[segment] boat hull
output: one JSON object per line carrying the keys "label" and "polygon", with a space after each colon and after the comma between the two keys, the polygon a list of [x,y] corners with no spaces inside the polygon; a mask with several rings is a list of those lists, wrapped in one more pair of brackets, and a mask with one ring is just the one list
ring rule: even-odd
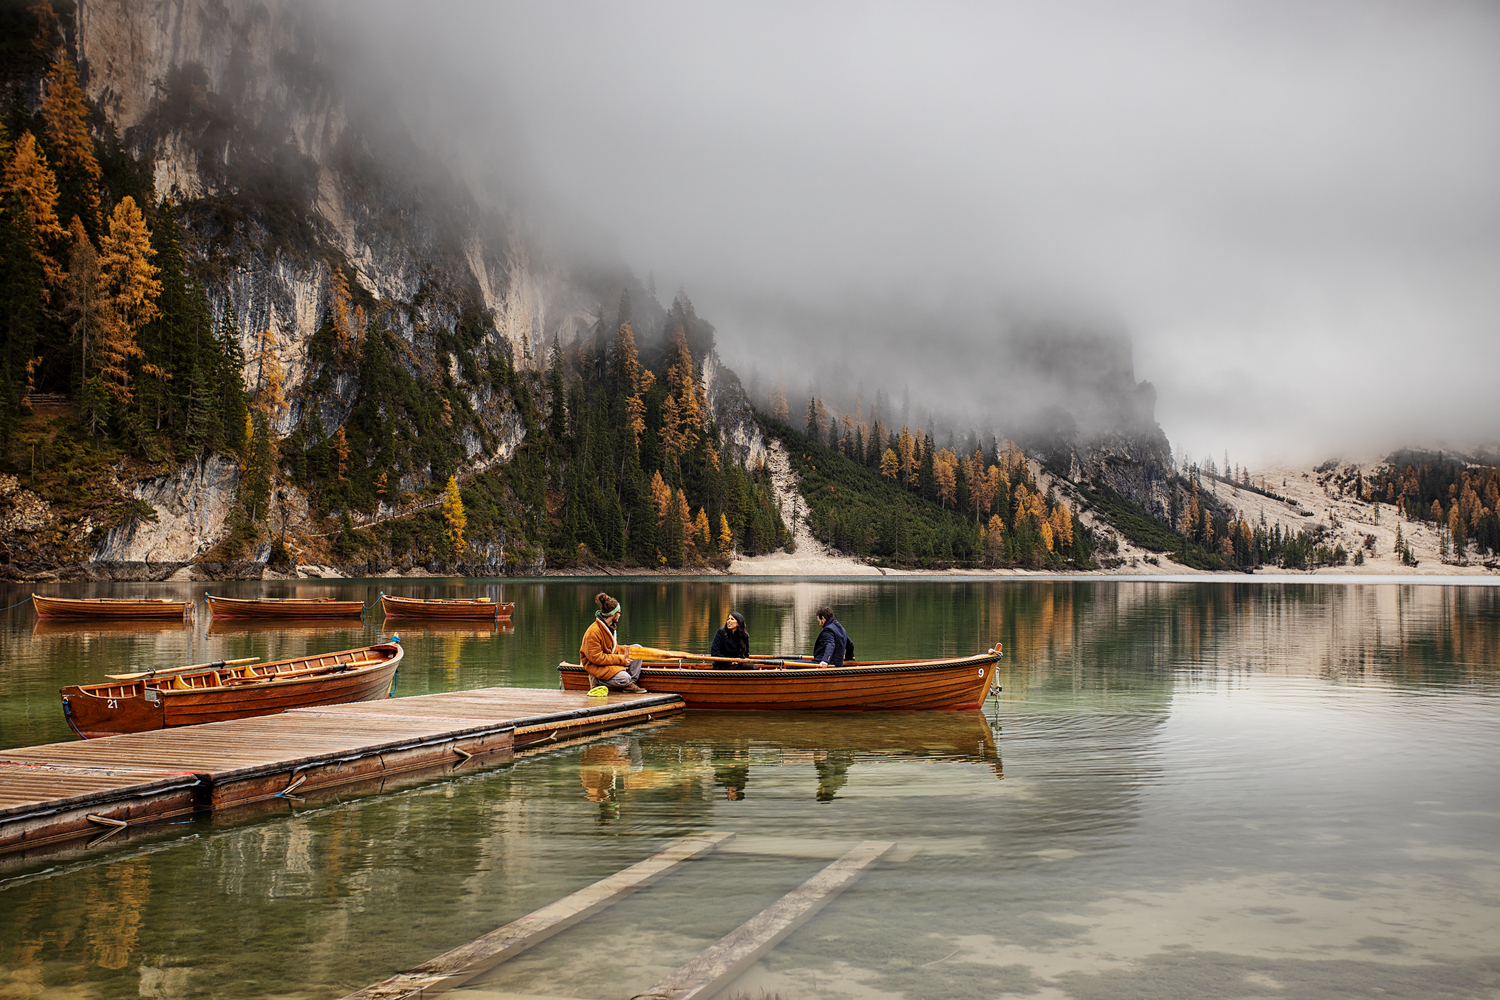
{"label": "boat hull", "polygon": [[392,597],[388,595],[381,595],[382,607],[385,616],[389,618],[409,618],[451,621],[493,621],[511,618],[515,604],[508,602],[453,600],[428,600]]}
{"label": "boat hull", "polygon": [[[689,707],[737,710],[978,710],[991,689],[999,654],[989,653],[961,659],[856,663],[838,668],[766,668],[747,670],[719,670],[652,662],[644,665],[639,684],[654,693],[676,693]],[[598,682],[579,665],[564,663],[559,665],[563,690],[587,690]]]}
{"label": "boat hull", "polygon": [[167,600],[107,599],[79,599],[59,598],[33,594],[32,601],[39,618],[50,620],[135,619],[184,620],[190,615],[191,603]]}
{"label": "boat hull", "polygon": [[205,595],[214,620],[258,620],[319,619],[360,617],[364,610],[364,602],[332,599],[236,599]]}
{"label": "boat hull", "polygon": [[[399,643],[388,644],[256,665],[238,670],[231,666],[103,684],[63,687],[61,694],[67,720],[76,733],[85,739],[280,713],[290,709],[377,700],[390,696],[403,653]],[[339,670],[339,665],[359,662],[366,659],[379,659],[377,663]],[[317,669],[338,671],[289,676],[278,675]],[[247,682],[245,672],[255,672],[257,679]]]}

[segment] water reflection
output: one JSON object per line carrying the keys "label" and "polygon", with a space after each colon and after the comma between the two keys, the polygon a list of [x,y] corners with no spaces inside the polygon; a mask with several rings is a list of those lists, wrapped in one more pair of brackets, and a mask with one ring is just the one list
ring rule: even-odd
{"label": "water reflection", "polygon": [[[65,991],[97,997],[335,997],[434,956],[625,867],[687,831],[734,829],[737,846],[500,968],[485,989],[573,997],[631,995],[793,887],[851,839],[892,839],[915,856],[876,871],[736,984],[736,992],[904,997],[1279,994],[1317,997],[1437,982],[1452,996],[1486,996],[1500,932],[1500,778],[1485,763],[1500,753],[1500,589],[1448,586],[1074,581],[610,582],[629,614],[623,638],[671,648],[704,649],[728,609],[744,613],[758,651],[809,649],[818,605],[832,604],[863,653],[896,657],[969,652],[1002,640],[1001,696],[980,713],[692,713],[664,726],[520,756],[513,766],[346,799],[164,830],[146,853],[132,840],[85,864],[34,877],[47,863],[0,871],[0,994]],[[0,618],[0,743],[40,743],[61,720],[56,689],[121,664],[289,654],[367,644],[385,633],[372,621],[340,627],[42,631],[23,607]],[[515,632],[400,629],[408,649],[399,695],[501,684],[554,688],[558,659],[573,658],[598,582],[477,583],[516,601]],[[322,583],[323,596],[374,595],[379,582]],[[142,588],[90,588],[89,596],[122,596]]]}

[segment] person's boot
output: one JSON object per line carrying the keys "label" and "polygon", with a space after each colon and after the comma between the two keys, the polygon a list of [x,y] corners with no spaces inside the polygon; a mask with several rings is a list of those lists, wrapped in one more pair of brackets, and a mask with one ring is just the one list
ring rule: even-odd
{"label": "person's boot", "polygon": [[627,693],[650,693],[645,689],[636,684],[633,683],[621,690]]}

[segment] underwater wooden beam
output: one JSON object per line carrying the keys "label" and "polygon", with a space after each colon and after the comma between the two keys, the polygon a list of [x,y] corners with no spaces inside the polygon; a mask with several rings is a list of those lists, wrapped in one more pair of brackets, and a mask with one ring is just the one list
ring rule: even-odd
{"label": "underwater wooden beam", "polygon": [[649,885],[679,865],[710,852],[735,835],[731,832],[715,831],[685,837],[655,855],[418,966],[344,998],[348,1000],[400,1000],[412,997],[428,997],[454,988],[630,895],[634,891]]}
{"label": "underwater wooden beam", "polygon": [[632,1000],[692,1000],[709,996],[721,989],[854,882],[896,845],[889,842],[867,841],[858,845],[798,887]]}

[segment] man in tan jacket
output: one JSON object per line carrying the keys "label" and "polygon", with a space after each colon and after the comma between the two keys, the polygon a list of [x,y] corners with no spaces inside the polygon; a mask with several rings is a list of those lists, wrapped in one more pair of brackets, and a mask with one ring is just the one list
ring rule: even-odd
{"label": "man in tan jacket", "polygon": [[623,608],[617,600],[602,592],[594,598],[598,607],[595,620],[586,631],[580,646],[580,662],[590,675],[612,690],[633,693],[647,693],[637,684],[643,663],[620,651],[616,630]]}

